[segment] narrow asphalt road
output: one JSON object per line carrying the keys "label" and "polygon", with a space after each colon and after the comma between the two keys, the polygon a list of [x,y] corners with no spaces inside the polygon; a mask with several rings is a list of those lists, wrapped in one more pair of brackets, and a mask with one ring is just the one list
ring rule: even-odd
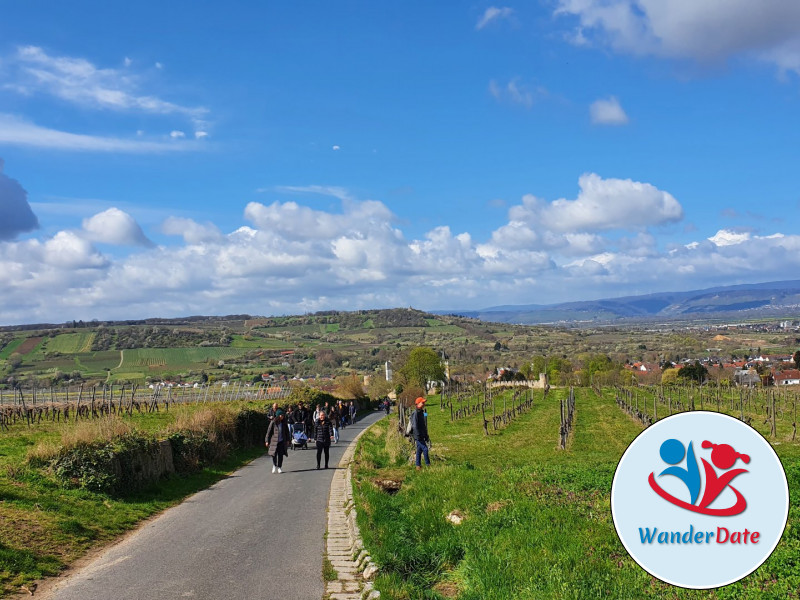
{"label": "narrow asphalt road", "polygon": [[355,424],[340,431],[340,443],[331,446],[330,469],[316,471],[316,453],[311,443],[308,450],[291,451],[285,460],[282,474],[271,474],[272,462],[266,454],[208,489],[195,494],[179,505],[170,509],[121,542],[105,550],[89,565],[54,585],[42,598],[65,600],[103,599],[132,600],[185,598],[215,600],[230,598],[269,600],[320,600],[325,592],[321,574],[327,501],[333,470],[347,446],[359,432],[383,416],[384,412],[370,412]]}

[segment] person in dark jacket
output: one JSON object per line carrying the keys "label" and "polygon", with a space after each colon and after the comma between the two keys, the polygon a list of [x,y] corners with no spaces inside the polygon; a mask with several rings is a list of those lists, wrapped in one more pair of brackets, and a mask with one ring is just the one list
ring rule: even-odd
{"label": "person in dark jacket", "polygon": [[331,444],[331,440],[333,436],[333,428],[331,422],[327,419],[324,411],[320,413],[320,417],[315,426],[315,436],[317,452],[316,456],[317,462],[317,469],[320,469],[321,456],[324,451],[325,458],[325,469],[328,469],[329,457],[329,449]]}
{"label": "person in dark jacket", "polygon": [[273,466],[272,473],[282,473],[283,456],[288,456],[288,446],[291,439],[288,425],[282,408],[276,411],[276,416],[270,424],[265,439],[265,443],[268,448],[268,455],[272,457],[273,461]]}
{"label": "person in dark jacket", "polygon": [[424,455],[425,464],[430,467],[429,452],[428,448],[430,441],[427,425],[427,415],[425,411],[426,398],[418,397],[415,402],[417,408],[412,414],[410,418],[411,428],[411,434],[416,444],[416,469],[421,470],[421,456]]}
{"label": "person in dark jacket", "polygon": [[335,406],[331,407],[329,411],[325,411],[333,428],[334,442],[338,444],[339,438],[340,417],[337,410]]}

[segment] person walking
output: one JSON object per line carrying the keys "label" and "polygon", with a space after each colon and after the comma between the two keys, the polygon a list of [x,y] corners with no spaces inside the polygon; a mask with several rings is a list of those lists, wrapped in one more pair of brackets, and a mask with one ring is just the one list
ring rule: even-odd
{"label": "person walking", "polygon": [[324,451],[325,463],[324,469],[328,469],[329,457],[329,450],[333,436],[333,429],[330,421],[326,417],[324,410],[315,425],[315,435],[317,454],[316,452],[317,469],[320,469],[321,456]]}
{"label": "person walking", "polygon": [[349,407],[349,412],[350,418],[349,422],[350,424],[354,424],[356,420],[356,416],[357,410],[353,400],[352,402],[351,400]]}
{"label": "person walking", "polygon": [[411,434],[416,444],[416,469],[421,470],[421,456],[424,456],[425,464],[430,467],[429,452],[429,447],[430,439],[428,434],[427,419],[427,414],[425,410],[426,399],[422,397],[418,397],[415,402],[416,409],[412,414],[410,418],[411,430]]}
{"label": "person walking", "polygon": [[334,439],[334,443],[338,444],[339,438],[340,416],[337,411],[335,407],[333,407],[328,414],[331,425],[333,429]]}
{"label": "person walking", "polygon": [[284,413],[282,409],[277,409],[275,418],[270,424],[265,439],[265,444],[268,448],[268,455],[272,457],[273,461],[272,473],[282,473],[283,456],[288,456],[288,446],[290,438],[289,428]]}

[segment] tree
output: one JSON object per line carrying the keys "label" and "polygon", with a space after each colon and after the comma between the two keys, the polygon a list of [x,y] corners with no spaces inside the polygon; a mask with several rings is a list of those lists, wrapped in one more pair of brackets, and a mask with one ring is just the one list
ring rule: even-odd
{"label": "tree", "polygon": [[793,360],[796,368],[800,369],[800,350],[798,350],[794,353],[793,358]]}
{"label": "tree", "polygon": [[664,370],[661,376],[661,383],[664,385],[673,385],[677,383],[679,370],[674,368],[669,368]]}
{"label": "tree", "polygon": [[[698,383],[702,383],[708,377],[708,371],[698,360],[692,365],[684,366],[678,373],[679,377],[692,380]],[[662,376],[662,382],[663,380],[663,374]]]}
{"label": "tree", "polygon": [[406,360],[398,371],[401,377],[408,383],[412,385],[426,390],[428,382],[444,380],[445,376],[444,368],[441,360],[439,356],[432,348],[426,347],[418,347],[411,350]]}

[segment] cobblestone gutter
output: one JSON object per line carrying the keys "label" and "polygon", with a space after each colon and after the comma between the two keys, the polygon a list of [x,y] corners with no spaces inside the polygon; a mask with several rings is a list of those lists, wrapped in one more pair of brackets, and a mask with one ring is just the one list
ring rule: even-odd
{"label": "cobblestone gutter", "polygon": [[326,549],[327,557],[339,576],[336,580],[325,582],[325,598],[332,600],[374,600],[380,597],[380,592],[373,590],[371,581],[378,569],[364,549],[356,519],[356,512],[352,495],[351,464],[359,438],[369,429],[367,428],[358,435],[345,451],[334,474],[329,495]]}

